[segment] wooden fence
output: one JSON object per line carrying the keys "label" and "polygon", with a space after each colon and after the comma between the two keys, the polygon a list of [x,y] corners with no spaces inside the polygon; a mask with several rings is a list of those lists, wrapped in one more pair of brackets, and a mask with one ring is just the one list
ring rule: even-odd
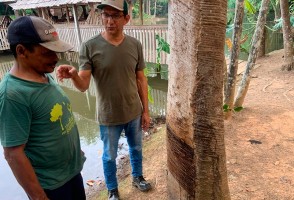
{"label": "wooden fence", "polygon": [[[167,94],[167,92],[162,90],[152,89],[151,91],[151,95],[154,101],[153,103],[149,103],[149,105],[150,115],[155,117],[160,116],[165,116],[166,112]],[[13,65],[14,61],[10,61],[6,62],[0,63],[0,81],[1,81],[5,73],[9,71]],[[64,81],[62,82],[58,82],[58,84],[70,90],[75,91],[78,95],[82,93],[73,85],[72,81],[68,79],[64,79]],[[95,88],[94,81],[92,78],[89,89],[86,92],[87,98],[94,97],[96,97],[96,92]],[[52,75],[55,79],[56,80],[57,80],[56,73],[54,72],[53,71]],[[97,113],[95,110],[95,114],[97,118]]]}
{"label": "wooden fence", "polygon": [[[138,39],[142,43],[144,56],[146,62],[156,63],[157,51],[156,53],[157,44],[155,36],[158,35],[167,41],[167,25],[159,25],[157,26],[125,26],[124,31],[125,33]],[[78,51],[80,45],[77,38],[76,30],[74,27],[70,27],[55,25],[56,29],[59,34],[59,38],[73,45],[74,47],[73,51]],[[104,29],[103,26],[84,26],[80,28],[81,37],[82,41],[84,41],[99,33]],[[9,46],[6,37],[7,33],[7,29],[0,29],[0,37],[1,41],[0,46],[0,50],[4,50],[9,49]],[[166,64],[167,60],[167,53],[162,52],[160,56],[161,58],[160,63]]]}
{"label": "wooden fence", "polygon": [[7,39],[7,28],[0,28],[0,52],[1,50],[5,50],[9,49],[9,45]]}

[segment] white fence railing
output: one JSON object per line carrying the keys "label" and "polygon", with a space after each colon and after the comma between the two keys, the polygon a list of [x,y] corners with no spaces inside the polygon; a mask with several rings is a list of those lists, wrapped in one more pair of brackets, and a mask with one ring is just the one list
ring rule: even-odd
{"label": "white fence railing", "polygon": [[5,50],[9,49],[9,44],[7,40],[7,28],[0,28],[0,50]]}
{"label": "white fence railing", "polygon": [[[153,116],[165,116],[166,112],[167,95],[167,91],[158,90],[153,88],[151,91],[151,95],[153,99],[154,103],[149,103],[149,107],[150,113]],[[14,61],[8,61],[10,62],[6,62],[0,63],[0,82],[4,76],[4,74],[10,70],[13,65]],[[59,86],[60,85],[67,88],[72,91],[76,91],[77,95],[81,94],[79,90],[74,86],[71,80],[67,79],[66,78],[63,82],[59,82]],[[88,99],[91,95],[91,97],[95,97],[96,92],[94,83],[93,79],[91,79],[91,83],[89,88],[87,91],[87,95],[89,95]],[[55,79],[56,81],[57,79],[55,72],[53,72],[52,75]],[[97,115],[96,111],[95,110],[95,115]]]}
{"label": "white fence railing", "polygon": [[[125,33],[138,39],[142,43],[144,56],[146,62],[156,63],[157,52],[156,51],[157,45],[155,36],[158,35],[167,41],[167,25],[161,25],[159,26],[125,26],[124,31]],[[78,41],[76,31],[74,27],[66,27],[56,26],[56,29],[59,34],[59,38],[73,45],[74,47],[74,51],[78,51],[80,45]],[[82,42],[97,34],[104,30],[103,26],[91,26],[89,27],[81,27],[80,30]],[[4,50],[9,49],[9,45],[6,37],[7,33],[7,29],[0,29],[0,37],[1,41],[0,46],[0,50]],[[161,64],[166,64],[167,60],[167,53],[162,52],[160,56],[161,60],[160,61]]]}

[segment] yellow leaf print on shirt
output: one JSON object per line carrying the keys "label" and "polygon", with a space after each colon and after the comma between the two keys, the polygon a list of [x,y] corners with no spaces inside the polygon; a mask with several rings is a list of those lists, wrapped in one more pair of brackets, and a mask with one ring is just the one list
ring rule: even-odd
{"label": "yellow leaf print on shirt", "polygon": [[62,130],[64,130],[64,128],[62,124],[61,118],[63,114],[62,110],[62,106],[60,104],[56,103],[51,111],[50,115],[51,115],[50,121],[51,120],[53,122],[57,121],[58,120],[59,120]]}

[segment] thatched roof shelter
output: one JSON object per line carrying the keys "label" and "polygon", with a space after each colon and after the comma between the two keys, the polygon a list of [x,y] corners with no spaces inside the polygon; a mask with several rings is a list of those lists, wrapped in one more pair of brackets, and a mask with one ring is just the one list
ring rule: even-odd
{"label": "thatched roof shelter", "polygon": [[[92,18],[91,19],[87,21],[91,21],[90,24],[92,24],[93,18],[97,18],[97,15],[95,15],[95,9],[94,4],[102,3],[101,2],[101,0],[17,0],[17,2],[9,5],[16,11],[21,10],[32,9],[36,9],[39,11],[39,15],[48,20],[52,23],[54,23],[54,21],[52,21],[52,17],[53,16],[48,16],[48,8],[65,8],[68,22],[70,17],[68,7],[72,7],[72,12],[77,35],[77,39],[81,45],[81,38],[79,24],[79,18],[77,10],[77,6],[84,5],[89,5],[91,9],[88,18]],[[96,21],[98,20],[93,20]],[[50,15],[50,11],[49,14]]]}
{"label": "thatched roof shelter", "polygon": [[102,1],[100,0],[17,0],[17,2],[9,5],[15,10],[28,9],[32,9],[50,7],[59,7],[69,5],[86,5],[90,3],[99,3]]}

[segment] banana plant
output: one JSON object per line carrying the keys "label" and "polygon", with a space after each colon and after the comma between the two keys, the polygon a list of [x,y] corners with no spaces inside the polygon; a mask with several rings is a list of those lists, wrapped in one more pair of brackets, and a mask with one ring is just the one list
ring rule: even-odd
{"label": "banana plant", "polygon": [[164,53],[170,54],[170,45],[161,37],[157,34],[156,35],[157,46],[156,50],[157,54],[156,60],[156,64],[158,72],[162,71],[161,70],[161,62],[160,64],[161,58],[161,52],[166,52]]}

